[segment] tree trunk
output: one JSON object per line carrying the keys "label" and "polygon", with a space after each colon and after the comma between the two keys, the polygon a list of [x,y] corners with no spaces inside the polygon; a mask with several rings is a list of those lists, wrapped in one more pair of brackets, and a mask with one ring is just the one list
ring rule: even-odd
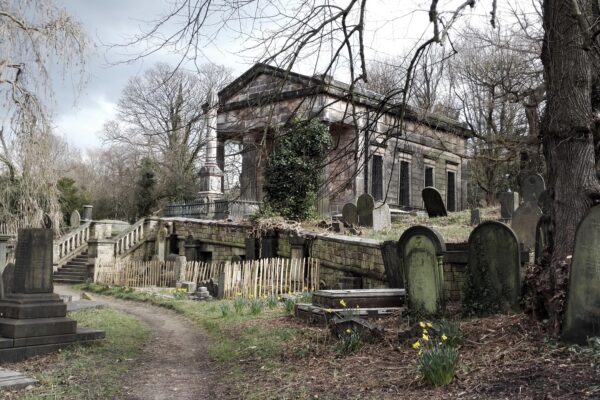
{"label": "tree trunk", "polygon": [[[542,129],[544,152],[546,157],[548,174],[548,189],[552,199],[551,218],[554,230],[554,242],[550,249],[550,256],[542,269],[545,277],[541,282],[548,286],[538,292],[557,334],[560,330],[568,280],[568,267],[574,246],[575,231],[579,222],[590,208],[600,189],[595,171],[595,161],[593,141],[592,87],[591,83],[592,59],[588,51],[583,49],[583,32],[573,16],[572,2],[563,0],[544,0],[544,26],[545,34],[542,53],[547,93],[547,100]],[[579,4],[584,15],[590,15],[591,1],[585,0]]]}

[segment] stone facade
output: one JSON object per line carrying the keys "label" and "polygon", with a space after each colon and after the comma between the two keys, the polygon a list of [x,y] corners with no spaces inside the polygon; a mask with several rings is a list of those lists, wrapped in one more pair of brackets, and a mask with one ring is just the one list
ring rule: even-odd
{"label": "stone facade", "polygon": [[[242,167],[240,182],[242,199],[262,200],[263,173],[268,153],[273,149],[280,128],[293,118],[318,118],[329,127],[333,144],[325,174],[326,184],[321,193],[321,204],[328,204],[328,213],[339,213],[345,203],[354,202],[364,192],[370,193],[378,200],[382,193],[387,193],[387,204],[401,208],[423,208],[420,192],[427,183],[440,191],[450,211],[460,210],[466,207],[467,176],[466,144],[469,133],[465,126],[452,119],[431,114],[406,106],[404,110],[404,120],[400,123],[400,105],[381,105],[382,97],[374,92],[354,89],[355,102],[351,104],[346,101],[350,89],[348,85],[322,76],[307,76],[286,71],[258,63],[220,92],[217,122],[217,135],[221,148],[226,140],[243,144]],[[224,167],[224,152],[217,153],[219,167]],[[450,194],[449,187],[455,187]]]}

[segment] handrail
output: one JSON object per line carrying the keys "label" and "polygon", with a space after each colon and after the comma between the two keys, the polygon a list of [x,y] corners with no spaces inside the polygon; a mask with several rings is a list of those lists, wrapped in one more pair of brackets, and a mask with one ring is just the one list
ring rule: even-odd
{"label": "handrail", "polygon": [[54,252],[55,264],[59,264],[63,260],[72,256],[79,252],[85,246],[87,246],[87,242],[90,237],[91,222],[86,222],[68,233],[54,240],[54,244],[56,251]]}
{"label": "handrail", "polygon": [[115,257],[116,257],[124,253],[131,248],[139,243],[143,239],[144,235],[144,226],[145,218],[142,218],[119,235],[114,239],[114,253]]}

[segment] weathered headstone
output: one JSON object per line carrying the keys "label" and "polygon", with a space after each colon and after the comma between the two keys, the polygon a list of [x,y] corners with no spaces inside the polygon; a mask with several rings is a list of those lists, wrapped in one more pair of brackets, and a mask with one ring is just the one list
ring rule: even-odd
{"label": "weathered headstone", "polygon": [[562,337],[564,341],[581,344],[586,344],[587,338],[600,336],[600,206],[594,206],[579,224],[575,237],[575,246],[570,271],[569,288]]}
{"label": "weathered headstone", "polygon": [[12,263],[8,263],[4,268],[2,272],[2,294],[1,299],[5,298],[9,294],[14,292],[14,275],[15,265]]}
{"label": "weathered headstone", "polygon": [[539,221],[542,215],[542,211],[538,206],[531,202],[525,202],[514,212],[512,220],[511,227],[516,234],[519,240],[524,244],[526,248],[531,250],[534,249],[536,240],[536,229]]}
{"label": "weathered headstone", "polygon": [[354,204],[350,203],[347,203],[343,206],[342,211],[342,220],[345,224],[350,225],[358,225],[359,218],[358,217],[358,212],[357,208]]}
{"label": "weathered headstone", "polygon": [[531,174],[533,175],[526,176],[521,183],[521,188],[523,200],[525,202],[530,202],[537,203],[542,193],[545,189],[545,185],[544,180],[542,176],[538,174]]}
{"label": "weathered headstone", "polygon": [[71,213],[70,220],[70,225],[72,228],[76,228],[80,226],[81,220],[81,218],[79,212],[76,210],[75,210]]}
{"label": "weathered headstone", "polygon": [[477,226],[472,232],[469,238],[469,247],[468,264],[466,272],[466,280],[465,297],[463,303],[463,308],[477,314],[486,314],[511,310],[518,310],[521,287],[520,274],[520,248],[517,236],[507,225],[496,221],[486,221]]}
{"label": "weathered headstone", "polygon": [[473,226],[478,225],[481,221],[480,213],[480,209],[476,208],[470,210],[470,225]]}
{"label": "weathered headstone", "polygon": [[431,314],[436,313],[442,309],[444,303],[443,292],[443,256],[446,250],[445,244],[440,234],[433,229],[423,226],[413,226],[404,232],[400,238],[398,245],[398,249],[405,277],[404,279],[409,307],[414,310]]}
{"label": "weathered headstone", "polygon": [[389,206],[385,203],[375,206],[372,213],[373,217],[373,231],[380,231],[387,230],[391,229],[391,215]]}
{"label": "weathered headstone", "polygon": [[515,212],[519,205],[519,194],[516,192],[504,192],[499,194],[498,198],[501,206],[500,210],[501,214],[501,218],[504,220],[510,220]]}
{"label": "weathered headstone", "polygon": [[537,263],[542,256],[545,249],[552,246],[552,229],[551,218],[547,215],[542,215],[537,224],[536,229],[535,254],[534,259]]}
{"label": "weathered headstone", "polygon": [[163,226],[159,228],[156,235],[155,250],[155,255],[154,257],[157,261],[164,262],[166,258],[166,248],[167,244],[166,240],[167,238],[168,232],[167,228]]}
{"label": "weathered headstone", "polygon": [[373,197],[369,194],[363,194],[357,199],[357,204],[358,222],[360,226],[369,227],[373,227],[373,210],[375,205]]}
{"label": "weathered headstone", "polygon": [[390,241],[384,241],[381,246],[381,252],[387,279],[388,287],[393,288],[404,288],[404,273],[402,270],[402,266],[398,252],[398,242],[389,240]]}
{"label": "weathered headstone", "polygon": [[442,197],[440,193],[436,188],[432,187],[425,187],[422,191],[422,196],[428,215],[430,218],[447,216],[447,212]]}

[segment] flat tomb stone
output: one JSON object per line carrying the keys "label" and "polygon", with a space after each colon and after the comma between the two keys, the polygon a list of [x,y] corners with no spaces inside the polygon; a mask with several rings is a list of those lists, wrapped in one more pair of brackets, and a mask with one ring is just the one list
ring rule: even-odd
{"label": "flat tomb stone", "polygon": [[[309,304],[299,303],[295,305],[295,316],[300,320],[312,324],[325,326],[330,319],[337,315],[341,315],[348,312],[348,309],[334,308],[326,308]],[[396,315],[400,312],[404,311],[405,307],[380,307],[378,308],[361,308],[352,310],[353,315],[361,318],[370,319],[378,319]]]}
{"label": "flat tomb stone", "polygon": [[17,371],[13,371],[5,369],[0,369],[0,389],[4,389],[7,390],[11,389],[13,390],[22,389],[28,386],[38,383],[37,379],[30,378]]}
{"label": "flat tomb stone", "polygon": [[312,300],[312,305],[332,309],[345,308],[339,303],[343,300],[347,308],[371,308],[394,307],[401,307],[404,305],[405,289],[351,289],[349,290],[320,290],[313,293]]}

